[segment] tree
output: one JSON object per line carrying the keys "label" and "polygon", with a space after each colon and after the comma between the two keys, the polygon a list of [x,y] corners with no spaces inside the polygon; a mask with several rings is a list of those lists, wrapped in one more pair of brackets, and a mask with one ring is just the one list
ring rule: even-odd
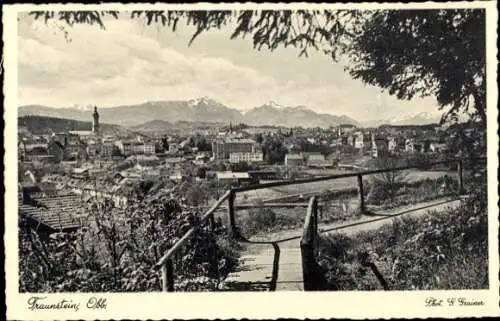
{"label": "tree", "polygon": [[121,156],[122,156],[121,150],[116,146],[114,145],[112,148],[111,155],[112,157]]}
{"label": "tree", "polygon": [[[233,24],[237,25],[229,36],[233,39],[250,35],[255,49],[267,48],[272,51],[282,47],[296,47],[299,51],[299,56],[307,56],[309,49],[317,50],[332,57],[335,62],[341,55],[348,55],[351,64],[347,69],[350,75],[367,83],[381,87],[401,99],[412,99],[415,95],[426,96],[435,95],[442,109],[446,109],[442,121],[456,117],[459,112],[467,112],[485,125],[486,108],[485,103],[485,9],[441,9],[437,10],[268,10],[256,11],[252,10],[234,11],[229,10],[151,11],[130,11],[130,18],[143,19],[147,25],[158,23],[175,31],[180,21],[195,27],[196,31],[189,41],[190,45],[201,33]],[[63,21],[69,25],[82,24],[97,25],[104,29],[103,16],[121,17],[121,13],[117,11],[35,11],[30,13],[36,19]],[[471,99],[475,105],[470,108]]]}
{"label": "tree", "polygon": [[[412,99],[415,95],[426,96],[434,95],[442,109],[447,108],[442,120],[455,119],[460,112],[466,112],[486,125],[485,30],[485,9],[457,9],[455,10],[388,10],[374,11],[362,26],[361,31],[354,39],[353,46],[349,49],[350,65],[347,69],[353,77],[388,90],[390,94],[396,95],[400,99]],[[474,102],[474,108],[470,112],[470,99]]]}
{"label": "tree", "polygon": [[164,151],[168,151],[169,149],[168,138],[166,137],[162,137],[161,140],[161,146]]}
{"label": "tree", "polygon": [[[404,172],[400,171],[390,171],[377,174],[372,176],[368,198],[370,201],[374,201],[376,203],[383,203],[392,204],[405,181],[406,176]],[[376,159],[376,168],[381,169],[387,169],[401,167],[404,163],[399,159],[385,156]]]}
{"label": "tree", "polygon": [[266,136],[263,141],[262,147],[264,158],[267,161],[274,164],[277,163],[281,163],[284,161],[286,153],[286,149],[281,138],[277,136]]}
{"label": "tree", "polygon": [[258,144],[262,144],[264,138],[263,137],[262,133],[257,133],[256,135],[255,133],[254,139]]}

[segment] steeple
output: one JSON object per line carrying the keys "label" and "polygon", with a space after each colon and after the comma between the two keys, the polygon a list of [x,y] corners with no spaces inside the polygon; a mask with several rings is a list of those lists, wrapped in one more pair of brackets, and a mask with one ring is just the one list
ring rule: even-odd
{"label": "steeple", "polygon": [[93,118],[92,128],[92,132],[94,135],[98,135],[99,133],[99,114],[97,110],[97,106],[94,107],[94,112],[92,116]]}

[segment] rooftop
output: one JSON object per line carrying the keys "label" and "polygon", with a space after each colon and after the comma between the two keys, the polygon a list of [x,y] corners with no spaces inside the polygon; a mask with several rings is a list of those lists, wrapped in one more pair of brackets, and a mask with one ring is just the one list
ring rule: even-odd
{"label": "rooftop", "polygon": [[77,209],[82,207],[82,200],[78,195],[70,194],[68,195],[36,199],[40,206],[36,206],[28,204],[20,204],[19,209],[20,214],[24,215],[29,218],[33,219],[55,230],[78,228],[82,225],[80,221],[84,219],[84,213],[78,213]]}
{"label": "rooftop", "polygon": [[69,131],[70,134],[75,134],[81,136],[88,136],[93,135],[93,132],[91,131]]}
{"label": "rooftop", "polygon": [[216,172],[214,173],[218,179],[242,179],[249,178],[249,174],[245,172]]}

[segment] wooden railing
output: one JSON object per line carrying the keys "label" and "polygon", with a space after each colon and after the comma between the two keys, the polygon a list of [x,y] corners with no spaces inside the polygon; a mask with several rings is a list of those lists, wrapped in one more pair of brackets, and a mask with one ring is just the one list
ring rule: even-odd
{"label": "wooden railing", "polygon": [[[340,174],[317,177],[283,181],[272,182],[263,184],[242,186],[233,188],[230,190],[233,201],[230,206],[231,209],[228,210],[229,220],[229,227],[232,234],[237,234],[237,226],[235,225],[234,210],[234,196],[237,193],[262,189],[302,184],[347,178],[357,177],[357,186],[360,212],[366,212],[365,203],[363,179],[363,176],[385,173],[395,171],[401,171],[411,169],[423,169],[430,166],[445,165],[457,165],[457,173],[459,188],[459,194],[462,194],[464,190],[463,186],[463,161],[460,159],[452,159],[454,160],[449,160],[427,163],[419,165],[414,165],[399,167],[364,171],[360,172]],[[483,160],[486,158],[477,158]]]}
{"label": "wooden railing", "polygon": [[[237,193],[261,189],[291,185],[310,183],[352,177],[357,177],[358,192],[360,211],[365,212],[365,205],[363,185],[363,176],[395,171],[400,171],[410,169],[418,169],[425,168],[429,166],[456,164],[459,187],[459,193],[462,194],[464,190],[463,173],[463,161],[459,159],[454,159],[418,165],[365,171],[361,172],[341,174],[287,181],[279,181],[256,185],[251,185],[232,188],[228,191],[205,213],[201,219],[201,225],[208,220],[212,230],[215,228],[214,213],[227,199],[227,211],[230,235],[236,238],[241,237],[235,222],[235,197]],[[173,255],[186,244],[187,240],[196,232],[199,226],[196,226],[189,229],[180,240],[177,241],[158,262],[156,266],[162,269],[162,290],[170,292],[174,290],[174,276]],[[306,261],[311,257],[310,246],[314,249],[318,248],[309,241],[311,235],[317,233],[317,221],[318,202],[317,197],[312,197],[308,205],[308,210],[306,220],[306,227],[310,226],[304,231],[306,238],[303,234],[305,256]],[[486,160],[486,157],[476,158],[479,160]],[[304,275],[304,282],[309,278]],[[248,206],[242,205],[238,207],[246,208]],[[303,206],[304,204],[293,205],[296,206]]]}
{"label": "wooden railing", "polygon": [[[157,267],[161,268],[162,278],[162,291],[173,292],[174,290],[174,270],[172,258],[177,251],[184,246],[188,239],[195,233],[199,226],[194,226],[187,231],[182,238],[177,241],[172,248],[170,248],[164,256],[160,259],[156,265]],[[211,230],[214,231],[215,225],[214,213],[222,203],[226,201],[230,196],[231,192],[228,191],[205,213],[201,219],[200,225],[204,223],[208,220],[210,225]]]}
{"label": "wooden railing", "polygon": [[303,233],[300,242],[303,276],[304,291],[318,290],[318,279],[317,281],[318,274],[316,260],[319,239],[318,228],[318,201],[316,196],[312,196],[310,200],[305,220]]}

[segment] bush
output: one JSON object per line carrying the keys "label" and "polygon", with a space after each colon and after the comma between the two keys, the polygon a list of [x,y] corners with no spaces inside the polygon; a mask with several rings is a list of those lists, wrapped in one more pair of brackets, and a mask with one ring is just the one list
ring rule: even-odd
{"label": "bush", "polygon": [[382,205],[385,207],[394,207],[428,201],[441,197],[453,195],[457,195],[459,189],[457,180],[447,175],[434,179],[427,178],[419,181],[411,182],[387,183],[384,181],[375,181],[369,185],[369,191],[367,197],[367,203],[375,205]]}
{"label": "bush", "polygon": [[[65,291],[98,292],[157,291],[161,290],[160,272],[155,266],[161,256],[193,226],[199,225],[200,214],[190,211],[174,197],[167,195],[150,195],[134,202],[125,211],[114,208],[111,202],[93,200],[84,210],[87,214],[87,225],[73,233],[55,233],[45,240],[22,219],[20,221],[20,292],[58,292]],[[237,265],[238,249],[228,238],[225,228],[219,224],[214,233],[202,227],[173,258],[176,289],[185,290],[214,290],[219,282]],[[206,277],[210,281],[199,283],[199,277]]]}
{"label": "bush", "polygon": [[303,224],[305,213],[304,209],[301,208],[302,211],[296,213],[293,209],[287,209],[283,212],[279,210],[273,210],[269,208],[259,207],[257,204],[256,208],[253,208],[247,211],[246,215],[242,213],[240,222],[238,224],[242,229],[242,233],[246,236],[252,236],[264,232],[274,232],[286,229],[291,227],[295,228]]}
{"label": "bush", "polygon": [[358,261],[358,254],[371,253],[378,268],[394,290],[463,289],[483,289],[488,287],[488,256],[487,237],[488,233],[486,207],[481,207],[482,201],[473,197],[459,208],[439,213],[431,213],[419,218],[407,217],[393,221],[377,230],[359,233],[351,237],[344,235],[332,235],[322,240],[319,263],[326,272],[327,279],[339,290],[369,290],[380,289],[377,279]]}

